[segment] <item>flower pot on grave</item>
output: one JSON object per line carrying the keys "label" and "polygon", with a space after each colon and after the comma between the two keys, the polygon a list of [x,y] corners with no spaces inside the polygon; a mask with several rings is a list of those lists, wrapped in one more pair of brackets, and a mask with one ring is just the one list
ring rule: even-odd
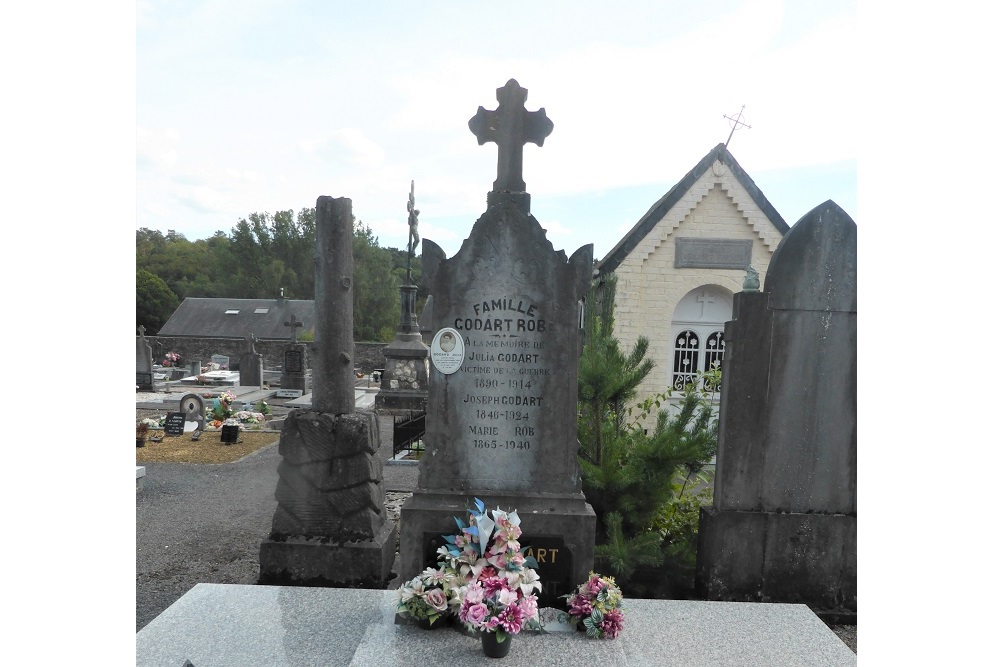
{"label": "flower pot on grave", "polygon": [[503,642],[497,640],[497,633],[493,632],[484,632],[481,636],[481,641],[484,654],[488,657],[493,658],[501,658],[507,656],[510,652],[513,636],[508,634]]}
{"label": "flower pot on grave", "polygon": [[446,618],[442,616],[436,619],[432,624],[430,620],[425,618],[423,619],[411,619],[411,623],[417,627],[424,630],[433,630],[441,628],[446,625]]}
{"label": "flower pot on grave", "polygon": [[138,438],[137,436],[136,441],[136,447],[139,448],[144,447],[145,442],[145,438]]}

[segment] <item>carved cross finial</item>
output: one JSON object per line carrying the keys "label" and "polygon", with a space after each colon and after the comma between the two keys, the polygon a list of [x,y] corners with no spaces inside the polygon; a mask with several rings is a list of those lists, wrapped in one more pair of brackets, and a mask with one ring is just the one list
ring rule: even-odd
{"label": "carved cross finial", "polygon": [[297,328],[304,326],[302,321],[297,320],[294,314],[292,314],[289,321],[285,322],[284,325],[285,326],[291,327],[291,339],[293,343],[297,342]]}
{"label": "carved cross finial", "polygon": [[498,176],[493,188],[493,192],[526,192],[526,187],[522,176],[523,148],[525,143],[531,142],[541,146],[554,127],[552,121],[547,118],[544,107],[532,112],[525,110],[524,105],[528,91],[520,86],[515,79],[510,79],[505,86],[497,89],[498,108],[490,112],[480,105],[476,114],[469,122],[469,128],[476,136],[480,145],[490,141],[498,144]]}
{"label": "carved cross finial", "polygon": [[145,329],[144,325],[140,325],[137,327],[141,337],[145,340]]}

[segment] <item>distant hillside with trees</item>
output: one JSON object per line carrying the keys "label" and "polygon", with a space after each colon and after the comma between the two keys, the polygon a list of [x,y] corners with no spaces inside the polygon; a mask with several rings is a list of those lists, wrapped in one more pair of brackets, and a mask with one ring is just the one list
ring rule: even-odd
{"label": "distant hillside with trees", "polygon": [[[288,299],[314,299],[316,210],[312,208],[302,208],[297,214],[290,210],[267,213],[253,213],[238,222],[228,234],[218,230],[211,238],[190,241],[182,235],[143,228],[136,231],[136,300],[137,324],[145,325],[147,332],[155,335],[185,297],[276,298],[282,289]],[[390,341],[399,323],[399,286],[406,280],[406,250],[381,247],[371,229],[360,221],[354,220],[354,339],[360,341]],[[413,261],[413,279],[417,284],[420,274],[419,247]],[[426,298],[419,298],[419,308]]]}

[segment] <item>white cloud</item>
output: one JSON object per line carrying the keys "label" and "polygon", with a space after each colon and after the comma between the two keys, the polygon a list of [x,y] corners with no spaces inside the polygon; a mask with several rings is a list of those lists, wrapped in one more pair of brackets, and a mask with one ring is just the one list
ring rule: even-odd
{"label": "white cloud", "polygon": [[178,130],[172,128],[156,131],[141,127],[137,127],[136,134],[136,163],[138,169],[152,168],[169,169],[176,164],[178,157],[178,147],[180,136]]}
{"label": "white cloud", "polygon": [[385,161],[385,152],[383,148],[367,137],[361,129],[351,127],[340,129],[326,136],[316,139],[299,141],[299,148],[305,152],[316,155],[321,158],[333,162],[340,162],[345,161],[354,165],[371,168],[380,167]]}

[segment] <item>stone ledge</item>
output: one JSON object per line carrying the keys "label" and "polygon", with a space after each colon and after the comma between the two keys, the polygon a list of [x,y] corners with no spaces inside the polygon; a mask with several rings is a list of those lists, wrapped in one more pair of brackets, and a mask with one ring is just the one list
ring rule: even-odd
{"label": "stone ledge", "polygon": [[[312,588],[199,583],[136,634],[136,667],[185,664],[242,667],[249,665],[354,665],[358,667],[386,667],[439,664],[480,667],[486,662],[479,642],[449,627],[428,631],[394,623],[396,591],[337,588]],[[627,599],[625,629],[616,640],[592,640],[577,632],[524,632],[514,637],[509,660],[518,665],[578,665],[582,663],[613,667],[628,665],[854,667],[858,658],[806,605]]]}

